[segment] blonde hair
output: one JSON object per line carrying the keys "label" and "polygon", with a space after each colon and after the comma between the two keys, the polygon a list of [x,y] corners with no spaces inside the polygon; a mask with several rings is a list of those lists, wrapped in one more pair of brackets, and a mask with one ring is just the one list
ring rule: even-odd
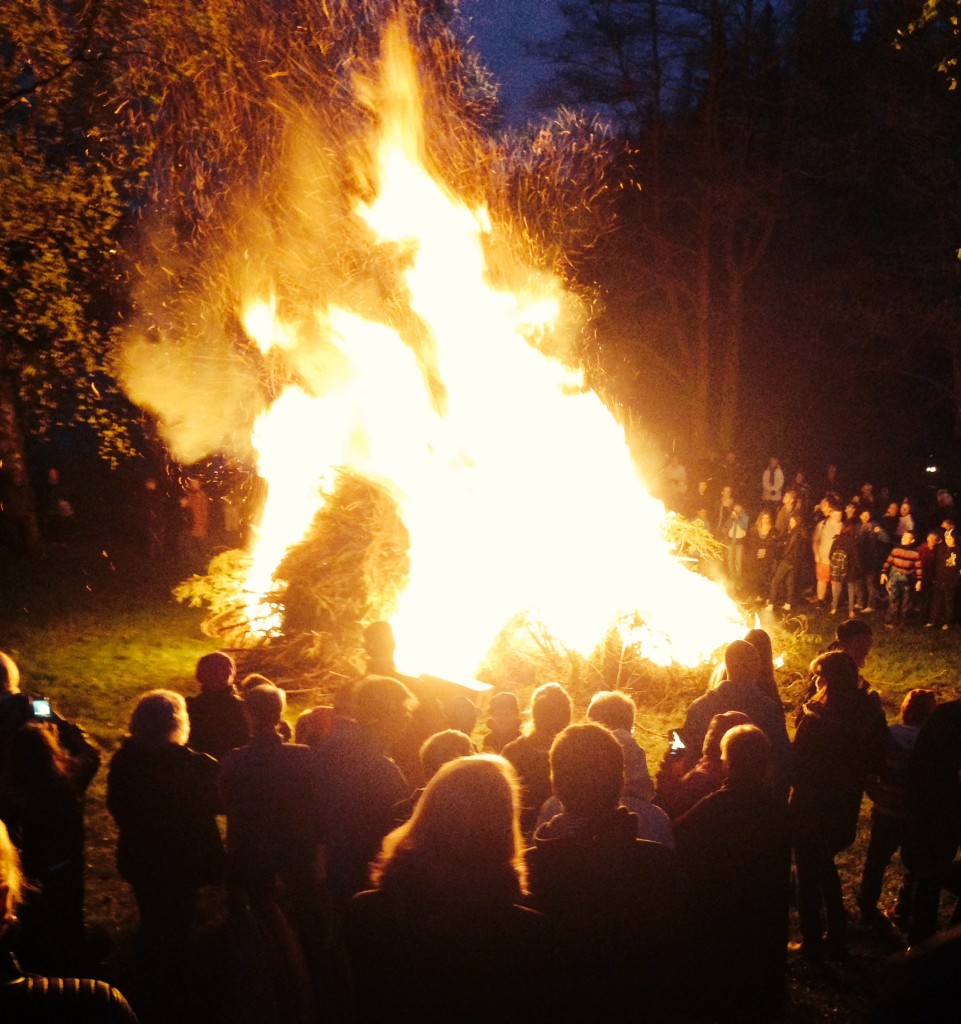
{"label": "blonde hair", "polygon": [[4,932],[7,926],[16,920],[16,912],[23,898],[25,886],[20,863],[19,853],[10,838],[5,824],[0,819],[0,899],[0,935]]}
{"label": "blonde hair", "polygon": [[180,745],[185,744],[189,735],[190,725],[185,700],[180,694],[167,690],[159,689],[148,692],[140,698],[130,718],[129,733],[132,738],[147,745],[160,746],[169,743]]}
{"label": "blonde hair", "polygon": [[466,876],[496,873],[514,889],[518,899],[526,893],[526,871],[523,856],[524,847],[519,822],[519,786],[512,766],[500,756],[484,754],[457,758],[444,764],[427,784],[410,820],[393,831],[384,839],[381,852],[372,869],[371,880],[378,888],[399,876],[416,873],[419,866],[437,865],[454,867]]}
{"label": "blonde hair", "polygon": [[20,692],[19,681],[20,680],[18,667],[13,659],[5,653],[0,650],[0,693],[16,694]]}

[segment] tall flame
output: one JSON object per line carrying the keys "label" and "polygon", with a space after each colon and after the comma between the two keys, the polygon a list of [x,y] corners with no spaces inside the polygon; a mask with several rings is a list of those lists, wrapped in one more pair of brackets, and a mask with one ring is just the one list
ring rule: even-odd
{"label": "tall flame", "polygon": [[[393,328],[335,306],[317,310],[312,325],[283,322],[272,296],[251,296],[242,313],[245,329],[263,352],[291,360],[308,387],[289,387],[257,421],[253,442],[269,492],[245,589],[253,595],[265,594],[286,548],[303,537],[338,466],[389,486],[410,536],[410,582],[393,622],[401,665],[451,677],[470,676],[506,622],[521,611],[543,624],[566,646],[587,653],[615,623],[642,622],[626,637],[654,661],[698,664],[744,629],[738,610],[719,587],[682,566],[664,541],[665,508],[646,492],[632,463],[622,429],[595,393],[585,386],[582,374],[543,354],[534,344],[555,322],[563,293],[555,280],[522,295],[492,287],[485,249],[492,228],[485,208],[470,208],[425,169],[422,116],[416,67],[402,28],[387,32],[377,108],[380,130],[374,153],[373,198],[356,204],[355,214],[402,266],[407,302],[430,336],[419,359]],[[325,385],[310,394],[310,344],[318,332],[327,339]],[[250,608],[251,622],[265,625],[256,595]]]}

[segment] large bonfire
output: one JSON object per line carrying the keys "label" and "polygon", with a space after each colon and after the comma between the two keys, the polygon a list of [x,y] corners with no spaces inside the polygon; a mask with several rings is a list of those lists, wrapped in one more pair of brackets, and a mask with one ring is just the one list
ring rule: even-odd
{"label": "large bonfire", "polygon": [[[427,140],[416,56],[401,22],[385,31],[379,72],[354,83],[371,131],[350,175],[342,177],[344,217],[322,244],[353,254],[358,264],[343,292],[307,275],[294,289],[274,280],[247,249],[234,311],[272,386],[249,438],[267,495],[249,553],[221,561],[220,626],[245,644],[275,644],[283,637],[358,631],[374,618],[391,618],[404,668],[454,678],[473,677],[496,639],[545,636],[556,646],[586,654],[617,630],[621,642],[657,664],[697,665],[743,629],[743,619],[721,588],[682,564],[666,537],[670,517],[645,488],[630,457],[622,426],[563,353],[562,337],[576,305],[559,278],[525,262],[479,198],[462,199],[445,180],[443,161]],[[298,250],[295,263],[320,274],[328,258]],[[312,622],[303,590],[314,590],[325,611]],[[127,351],[130,366],[152,359],[145,341]],[[337,562],[348,564],[346,593]],[[317,178],[316,189],[328,188],[330,177]]]}

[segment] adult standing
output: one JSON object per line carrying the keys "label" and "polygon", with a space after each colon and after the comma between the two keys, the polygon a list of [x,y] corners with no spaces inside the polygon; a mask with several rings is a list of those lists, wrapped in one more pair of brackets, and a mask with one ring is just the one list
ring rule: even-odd
{"label": "adult standing", "polygon": [[773,516],[777,510],[777,506],[781,503],[784,484],[784,474],[777,457],[772,456],[769,460],[767,467],[762,474],[761,485],[761,502],[766,506]]}
{"label": "adult standing", "polygon": [[172,691],[154,690],[141,697],[131,716],[128,736],[110,761],[106,803],[119,828],[117,862],[120,875],[132,886],[139,911],[138,959],[149,997],[159,1002],[185,995],[183,970],[200,886],[220,881],[223,868],[223,850],[216,819],[220,804],[217,792],[218,763],[206,754],[194,752],[185,746],[190,726],[183,697]]}
{"label": "adult standing", "polygon": [[695,974],[693,987],[704,1011],[713,1019],[740,1021],[770,1021],[779,1015],[783,1005],[789,901],[790,847],[785,803],[774,792],[770,742],[756,726],[740,725],[727,732],[721,742],[721,756],[725,771],[724,785],[700,801],[674,824],[679,868],[689,887],[685,903],[690,909],[687,925],[690,941],[689,959]]}
{"label": "adult standing", "polygon": [[[801,710],[794,743],[793,788],[790,807],[798,886],[798,907],[802,939],[799,950],[810,960],[820,960],[826,953],[840,959],[847,958],[847,924],[840,881],[834,857],[854,842],[863,792],[875,760],[876,717],[869,696],[858,686],[858,668],[853,658],[843,651],[831,651],[816,657],[810,668],[818,687],[815,695]],[[826,941],[821,919],[822,907],[826,912]]]}

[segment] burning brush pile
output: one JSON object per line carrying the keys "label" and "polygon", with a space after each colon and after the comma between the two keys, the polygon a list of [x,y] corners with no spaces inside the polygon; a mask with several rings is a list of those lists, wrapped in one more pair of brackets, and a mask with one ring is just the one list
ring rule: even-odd
{"label": "burning brush pile", "polygon": [[[569,166],[549,155],[554,181],[537,171],[538,152],[557,146],[556,126],[534,139],[524,174],[450,110],[450,90],[437,85],[445,66],[428,47],[413,45],[401,19],[385,29],[378,63],[351,78],[355,99],[349,131],[330,123],[330,138],[299,119],[259,187],[249,190],[207,273],[217,273],[218,303],[206,302],[191,344],[141,336],[127,344],[125,378],[131,395],[156,413],[176,458],[250,449],[267,492],[251,551],[222,554],[204,577],[182,585],[180,597],[209,603],[208,631],[232,646],[257,648],[264,672],[303,679],[305,662],[330,679],[359,672],[362,628],[380,618],[392,621],[401,668],[456,679],[485,675],[497,685],[585,671],[592,651],[597,685],[627,684],[627,664],[697,666],[745,628],[737,608],[719,587],[685,567],[669,539],[670,519],[640,481],[618,421],[588,383],[576,357],[587,304],[563,285],[561,253],[517,209],[528,189],[547,211],[552,187],[563,210]],[[199,450],[184,443],[178,429],[197,417],[241,424],[250,421]],[[161,401],[150,391],[156,369],[183,374],[175,400]],[[225,405],[190,403],[190,386],[214,380]],[[571,212],[573,240],[583,236],[582,213]],[[597,199],[600,178],[590,176],[585,199]]]}

